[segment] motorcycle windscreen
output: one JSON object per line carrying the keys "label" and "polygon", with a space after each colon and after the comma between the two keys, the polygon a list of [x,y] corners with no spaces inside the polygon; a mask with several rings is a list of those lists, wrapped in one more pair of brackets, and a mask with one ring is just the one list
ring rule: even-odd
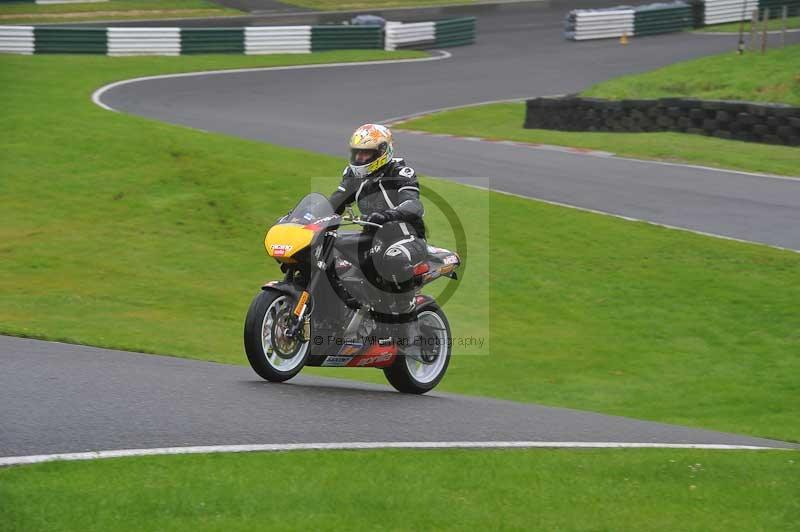
{"label": "motorcycle windscreen", "polygon": [[279,221],[282,223],[294,223],[302,225],[306,225],[313,224],[320,221],[327,221],[335,218],[335,213],[328,199],[323,195],[319,193],[311,193],[304,197],[291,212]]}

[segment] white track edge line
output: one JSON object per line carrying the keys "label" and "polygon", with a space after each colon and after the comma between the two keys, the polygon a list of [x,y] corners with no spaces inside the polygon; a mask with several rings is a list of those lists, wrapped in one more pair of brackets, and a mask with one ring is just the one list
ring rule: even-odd
{"label": "white track edge line", "polygon": [[692,233],[703,236],[732,241],[747,244],[762,246],[774,249],[794,253],[800,253],[800,249],[794,249],[766,243],[741,239],[734,237],[692,229],[684,227],[676,226],[599,210],[559,202],[505,191],[493,188],[457,181],[442,177],[431,177],[434,179],[439,179],[477,189],[501,194],[531,201],[535,201],[555,206],[562,207],[595,214],[612,217],[631,222],[638,222],[668,229]]}
{"label": "white track edge line", "polygon": [[371,61],[360,61],[332,63],[325,63],[301,65],[293,65],[269,67],[258,67],[189,72],[139,77],[115,82],[102,86],[92,93],[91,99],[94,104],[108,111],[119,112],[101,101],[102,96],[108,91],[117,87],[138,82],[174,78],[242,73],[268,71],[292,70],[322,68],[330,68],[352,66],[409,63],[414,62],[426,62],[450,59],[453,53],[443,50],[431,50],[439,55],[420,58],[381,60]]}
{"label": "white track edge line", "polygon": [[551,449],[562,448],[595,449],[687,449],[710,450],[795,450],[788,448],[747,445],[687,443],[593,442],[506,441],[490,441],[480,442],[462,441],[446,442],[365,442],[262,444],[176,447],[114,450],[39,455],[6,457],[0,457],[0,466],[22,465],[56,461],[74,461],[112,458],[193,454],[259,452],[341,450],[398,449],[514,449],[537,448]]}

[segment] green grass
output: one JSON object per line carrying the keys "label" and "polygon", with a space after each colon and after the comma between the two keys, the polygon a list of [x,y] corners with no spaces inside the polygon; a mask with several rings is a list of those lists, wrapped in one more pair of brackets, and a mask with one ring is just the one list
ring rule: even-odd
{"label": "green grass", "polygon": [[[210,68],[385,57],[383,52],[280,57],[113,58],[78,56],[0,57],[0,85],[5,106],[0,192],[0,332],[242,364],[241,328],[247,306],[262,282],[278,275],[261,242],[267,225],[309,190],[310,177],[340,175],[343,159],[182,128],[142,118],[103,111],[89,102],[90,92],[107,82],[136,76]],[[800,330],[797,326],[800,255],[604,217],[430,179],[423,183],[448,199],[466,225],[469,237],[468,274],[446,309],[458,334],[486,335],[491,322],[491,355],[455,356],[442,390],[572,407],[800,441],[800,382]],[[432,243],[449,246],[451,238],[430,202]],[[341,370],[324,374],[383,381],[379,371]],[[491,312],[477,303],[491,298]]]}
{"label": "green grass", "polygon": [[783,103],[793,105],[800,105],[800,44],[770,51],[764,56],[752,53],[741,55],[732,52],[678,63],[648,72],[620,77],[594,85],[581,94],[585,96],[611,99],[677,97],[689,97],[707,99],[740,100]]}
{"label": "green grass", "polygon": [[574,132],[523,128],[525,117],[525,103],[500,103],[459,109],[432,114],[399,124],[396,128],[483,138],[495,140],[507,139],[516,141],[608,151],[621,156],[698,164],[722,168],[795,176],[800,176],[800,149],[793,147],[741,142],[702,136],[665,132],[652,133]]}
{"label": "green grass", "polygon": [[359,9],[373,9],[434,6],[465,4],[472,4],[476,0],[375,0],[368,2],[361,0],[282,0],[283,3],[316,10],[331,11],[356,10]]}
{"label": "green grass", "polygon": [[7,531],[25,531],[256,530],[430,530],[689,531],[788,531],[800,529],[800,452],[740,452],[655,450],[583,451],[536,450],[528,451],[392,451],[378,451],[181,456],[110,460],[87,463],[53,463],[0,470],[0,527]]}
{"label": "green grass", "polygon": [[[729,23],[706,26],[697,31],[708,32],[738,33],[740,30],[740,22]],[[783,24],[782,20],[778,18],[776,19],[770,19],[768,23],[768,31],[782,30]],[[800,17],[788,17],[785,24],[787,29],[795,29],[800,28]],[[751,29],[751,24],[749,20],[744,23],[744,33],[749,36]],[[758,32],[763,31],[763,23],[759,22],[756,26]],[[769,36],[768,45],[773,38],[773,36]],[[773,40],[773,46],[775,41]]]}
{"label": "green grass", "polygon": [[241,11],[223,7],[209,0],[110,0],[106,2],[67,4],[38,5],[31,3],[12,3],[0,5],[0,24],[14,24],[48,22],[71,22],[99,20],[194,17],[242,15]]}

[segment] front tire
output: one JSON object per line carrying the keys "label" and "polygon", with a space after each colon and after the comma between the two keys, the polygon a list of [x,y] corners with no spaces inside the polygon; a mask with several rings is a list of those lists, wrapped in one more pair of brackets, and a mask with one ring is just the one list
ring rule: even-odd
{"label": "front tire", "polygon": [[309,343],[296,340],[297,344],[290,350],[277,349],[273,342],[281,341],[285,343],[286,339],[276,338],[276,328],[291,312],[295,302],[292,298],[281,292],[274,290],[262,290],[253,300],[247,314],[244,329],[244,345],[248,360],[254,371],[263,378],[271,382],[282,382],[290,379],[301,371],[309,355]]}
{"label": "front tire", "polygon": [[452,339],[449,323],[443,311],[436,303],[427,306],[418,313],[417,317],[424,342],[422,347],[423,357],[431,362],[424,363],[403,355],[399,356],[389,368],[384,369],[384,374],[391,385],[400,392],[414,394],[423,394],[435,388],[444,376],[449,365],[452,348]]}

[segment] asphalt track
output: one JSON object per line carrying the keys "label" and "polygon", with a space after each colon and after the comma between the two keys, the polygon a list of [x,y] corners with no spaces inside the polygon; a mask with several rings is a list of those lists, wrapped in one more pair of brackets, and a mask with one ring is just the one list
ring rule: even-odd
{"label": "asphalt track", "polygon": [[[627,47],[614,40],[576,43],[565,41],[560,34],[560,21],[567,9],[563,6],[525,4],[506,8],[480,18],[479,45],[452,49],[453,58],[432,62],[360,65],[326,68],[233,73],[149,80],[115,87],[102,95],[102,102],[117,110],[202,129],[342,156],[349,133],[360,123],[382,121],[430,110],[487,101],[576,92],[595,82],[699,56],[733,50],[735,37],[682,34],[633,39]],[[423,175],[450,176],[468,182],[474,177],[487,178],[493,189],[638,219],[787,248],[800,251],[800,180],[770,178],[739,173],[571,153],[472,140],[414,135],[397,130],[397,148]],[[787,40],[800,43],[797,33]]]}
{"label": "asphalt track", "polygon": [[439,393],[422,396],[409,396],[390,391],[388,387],[331,379],[300,377],[286,384],[270,384],[260,380],[250,368],[0,336],[0,457],[101,450],[248,444],[351,442],[494,442],[498,441],[684,443],[719,444],[773,447],[797,447],[780,442],[577,411]]}
{"label": "asphalt track", "polygon": [[[438,393],[411,398],[381,386],[301,376],[289,384],[273,385],[260,381],[249,368],[19,339],[0,337],[0,456],[7,456],[138,448],[281,443],[495,441],[689,443],[786,447],[780,442],[575,411]],[[678,60],[731,49],[731,38],[683,35],[636,39],[626,48],[613,41],[566,43],[556,28],[565,8],[543,6],[502,10],[482,20],[480,45],[454,50],[454,58],[438,61],[223,74],[153,80],[118,86],[102,95],[102,102],[112,108],[165,121],[339,155],[353,126],[434,109],[483,101],[570,92],[615,75],[648,69]],[[398,146],[421,173],[445,176],[488,176],[499,190],[750,240],[800,249],[800,182],[472,141],[398,133]]]}

